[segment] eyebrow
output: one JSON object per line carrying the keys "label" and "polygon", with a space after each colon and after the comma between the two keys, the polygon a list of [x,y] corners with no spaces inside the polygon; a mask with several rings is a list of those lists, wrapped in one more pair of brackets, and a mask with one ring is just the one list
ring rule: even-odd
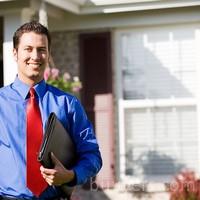
{"label": "eyebrow", "polygon": [[[43,48],[47,49],[49,47],[43,46],[38,46],[40,47],[36,47],[36,48]],[[31,47],[35,48],[35,47],[32,46],[30,45],[26,45],[23,47],[30,47],[33,48]]]}

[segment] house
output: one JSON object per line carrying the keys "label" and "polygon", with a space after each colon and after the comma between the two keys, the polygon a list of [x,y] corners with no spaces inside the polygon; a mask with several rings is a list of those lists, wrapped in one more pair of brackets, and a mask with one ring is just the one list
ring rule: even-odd
{"label": "house", "polygon": [[83,84],[81,99],[91,120],[95,125],[101,148],[104,161],[104,166],[100,174],[97,178],[97,182],[103,187],[112,187],[115,182],[133,183],[137,182],[168,182],[174,174],[183,169],[191,169],[198,173],[200,172],[200,13],[200,0],[59,0],[55,1],[51,0],[0,0],[0,35],[1,85],[10,83],[14,78],[17,70],[12,55],[12,34],[19,25],[31,19],[38,19],[49,27],[53,37],[52,46],[52,54],[56,65],[63,70],[67,70],[73,75],[79,75]]}

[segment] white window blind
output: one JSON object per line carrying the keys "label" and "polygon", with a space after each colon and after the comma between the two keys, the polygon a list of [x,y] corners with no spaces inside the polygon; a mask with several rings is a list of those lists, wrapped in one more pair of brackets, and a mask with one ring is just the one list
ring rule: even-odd
{"label": "white window blind", "polygon": [[174,174],[184,168],[190,168],[197,171],[198,150],[196,113],[196,108],[192,106],[185,107],[171,108],[170,107],[138,109],[125,109],[125,127],[126,139],[125,143],[126,151],[126,171],[127,175],[159,175]]}
{"label": "white window blind", "polygon": [[180,29],[167,29],[159,29],[144,30],[142,31],[126,32],[121,35],[121,45],[122,57],[121,61],[123,81],[123,93],[124,99],[143,99],[147,98],[149,99],[177,97],[175,98],[191,97],[195,96],[196,84],[196,60],[195,53],[196,47],[194,31],[186,29],[178,30]]}

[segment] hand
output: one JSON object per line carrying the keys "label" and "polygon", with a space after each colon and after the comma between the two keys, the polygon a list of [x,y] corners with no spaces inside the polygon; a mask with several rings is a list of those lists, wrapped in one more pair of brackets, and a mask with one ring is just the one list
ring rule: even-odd
{"label": "hand", "polygon": [[64,167],[61,162],[57,159],[53,153],[51,153],[51,158],[54,165],[54,168],[52,169],[44,168],[42,165],[40,168],[41,173],[46,182],[50,185],[54,185],[57,186],[61,185],[65,183],[67,183],[73,180],[75,175],[73,170],[69,170]]}

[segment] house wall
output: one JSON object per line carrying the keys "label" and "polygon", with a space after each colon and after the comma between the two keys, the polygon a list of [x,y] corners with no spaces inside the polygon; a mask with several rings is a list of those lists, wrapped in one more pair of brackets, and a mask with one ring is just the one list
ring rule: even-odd
{"label": "house wall", "polygon": [[52,37],[52,56],[56,67],[58,67],[61,71],[65,71],[69,72],[72,76],[80,76],[80,66],[81,68],[79,61],[79,35],[83,33],[92,33],[111,31],[111,29],[106,29],[100,28],[98,29],[78,30],[70,31],[72,30],[60,31],[54,31],[51,33]]}
{"label": "house wall", "polygon": [[78,39],[78,32],[74,31],[65,31],[63,32],[52,32],[52,55],[55,66],[56,67],[60,69],[60,70],[64,72],[65,71],[69,72],[72,76],[77,75],[79,75],[79,58]]}
{"label": "house wall", "polygon": [[[60,66],[64,67],[66,62],[71,64],[68,69],[73,74],[77,74],[79,73],[78,69],[80,68],[78,61],[79,60],[78,41],[78,34],[82,31],[88,32],[95,30],[100,31],[103,29],[109,29],[112,33],[113,36],[115,36],[115,32],[122,29],[135,29],[145,27],[155,27],[159,28],[159,26],[187,24],[200,24],[200,14],[199,16],[200,6],[188,8],[182,8],[159,10],[153,10],[136,12],[132,12],[111,14],[86,15],[82,16],[78,16],[71,14],[66,14],[64,19],[57,23],[53,20],[49,20],[49,26],[52,31],[57,30],[60,31],[53,32],[54,36],[57,40],[56,45],[53,41],[53,46],[62,46],[65,41],[60,42],[63,39],[67,41],[71,40],[71,45],[74,46],[70,48],[70,45],[63,45],[61,54],[57,52],[53,52],[53,56],[55,57],[55,61],[60,64]],[[113,57],[113,76],[115,88],[115,94],[114,95],[116,99],[116,114],[118,112],[117,101],[119,89],[119,80],[117,76],[117,70],[116,57]],[[116,171],[118,176],[120,175],[120,170],[119,166],[120,160],[120,152],[115,152],[118,154],[116,158],[117,164],[115,165]],[[118,55],[116,52],[119,47],[116,39],[113,43],[113,54]],[[116,138],[117,145],[116,150],[118,151],[119,147],[119,138]],[[115,125],[117,134],[119,133],[119,128],[117,124]],[[71,54],[71,56],[66,56],[62,57],[65,53],[65,51],[67,55]],[[118,118],[118,114],[114,117]],[[119,180],[121,177],[117,177]],[[73,54],[75,51],[76,55]],[[115,122],[117,123],[117,119]]]}

